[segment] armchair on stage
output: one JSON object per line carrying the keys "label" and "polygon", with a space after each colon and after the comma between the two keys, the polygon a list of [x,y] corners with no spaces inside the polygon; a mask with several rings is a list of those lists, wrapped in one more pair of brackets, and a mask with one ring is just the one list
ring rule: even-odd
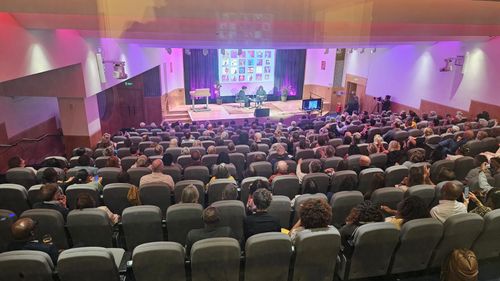
{"label": "armchair on stage", "polygon": [[[193,91],[190,91],[190,95],[192,100],[192,110],[196,112],[203,111],[210,111],[210,109],[208,107],[208,99],[210,96],[210,89],[206,88],[202,88],[204,89],[197,89]],[[200,108],[196,108],[195,105],[195,99],[200,97],[205,97],[206,103],[204,107]]]}

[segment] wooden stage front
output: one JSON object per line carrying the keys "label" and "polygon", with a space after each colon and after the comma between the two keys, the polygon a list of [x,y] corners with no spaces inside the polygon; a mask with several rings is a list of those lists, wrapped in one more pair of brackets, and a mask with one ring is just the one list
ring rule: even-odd
{"label": "wooden stage front", "polygon": [[[217,120],[243,119],[246,118],[254,118],[254,114],[255,108],[241,108],[239,103],[227,103],[221,105],[213,104],[209,104],[210,111],[203,111],[195,112],[191,109],[191,105],[180,105],[170,108],[170,112],[188,112],[191,121]],[[270,118],[273,119],[287,118],[296,114],[305,113],[301,110],[302,100],[290,100],[285,102],[277,101],[269,101],[264,103],[262,108],[270,108]],[[203,107],[202,103],[195,106],[200,108]],[[164,117],[169,117],[168,114]]]}

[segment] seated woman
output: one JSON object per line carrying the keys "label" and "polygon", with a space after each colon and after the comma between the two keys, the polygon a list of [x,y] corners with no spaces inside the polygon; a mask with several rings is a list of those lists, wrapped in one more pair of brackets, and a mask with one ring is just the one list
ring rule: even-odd
{"label": "seated woman", "polygon": [[101,192],[103,187],[101,183],[102,179],[101,177],[92,177],[86,169],[80,169],[82,170],[78,170],[77,174],[73,177],[71,177],[65,182],[61,185],[61,186],[65,192],[66,188],[72,185],[77,184],[89,186],[93,187],[100,192]]}
{"label": "seated woman", "polygon": [[396,211],[386,206],[381,206],[381,209],[392,216],[386,218],[385,221],[392,223],[399,229],[401,229],[402,225],[407,222],[414,219],[427,218],[431,216],[426,205],[424,201],[420,197],[414,196],[409,196],[399,203]]}
{"label": "seated woman", "polygon": [[194,185],[190,184],[189,185],[185,187],[182,191],[181,197],[181,201],[178,203],[198,203],[199,197],[200,195],[197,188]]}
{"label": "seated woman", "polygon": [[77,200],[76,205],[77,209],[82,210],[88,208],[96,208],[96,207],[101,210],[105,211],[108,217],[114,226],[120,219],[120,215],[114,214],[105,206],[101,206],[97,207],[96,203],[92,197],[89,194],[85,193],[81,193],[77,198]]}
{"label": "seated woman", "polygon": [[355,233],[358,228],[363,225],[374,222],[384,222],[384,217],[378,205],[374,204],[370,201],[364,201],[352,209],[350,213],[346,219],[346,224],[339,230],[341,237],[341,241],[344,248],[344,252],[348,257],[352,252],[352,248],[351,244]]}
{"label": "seated woman", "polygon": [[218,179],[228,179],[234,181],[235,185],[236,183],[236,182],[232,175],[230,175],[229,171],[224,163],[219,165],[217,165],[214,170],[213,175],[206,187],[207,190],[208,188],[208,186]]}
{"label": "seated woman", "polygon": [[407,190],[413,186],[426,184],[424,185],[434,185],[430,178],[430,167],[429,165],[426,165],[422,166],[414,166],[409,169],[409,176],[404,178],[401,184],[396,186],[396,187],[401,189],[406,192]]}
{"label": "seated woman", "polygon": [[321,199],[309,199],[303,203],[300,207],[300,216],[298,221],[292,228],[289,233],[293,244],[296,240],[296,238],[298,233],[307,229],[326,228],[334,227],[330,225],[332,215],[332,211],[331,207],[325,200]]}

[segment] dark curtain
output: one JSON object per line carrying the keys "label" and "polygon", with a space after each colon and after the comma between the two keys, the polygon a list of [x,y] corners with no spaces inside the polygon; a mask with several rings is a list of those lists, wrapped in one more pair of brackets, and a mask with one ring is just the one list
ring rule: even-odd
{"label": "dark curtain", "polygon": [[143,79],[144,91],[144,96],[147,97],[160,97],[161,95],[161,90],[160,71],[160,67],[158,66],[148,71],[147,71],[142,74]]}
{"label": "dark curtain", "polygon": [[[184,60],[184,73],[186,100],[186,104],[191,104],[190,91],[202,88],[209,88],[211,93],[210,102],[214,102],[215,99],[214,86],[218,78],[218,54],[216,49],[208,50],[208,54],[205,56],[202,49],[190,49],[190,55],[188,55],[184,52],[183,62]],[[197,99],[197,103],[205,103],[205,98]]]}
{"label": "dark curtain", "polygon": [[294,50],[283,49],[285,50],[276,50],[275,69],[275,80],[274,95],[272,96],[273,100],[279,100],[281,91],[285,87],[290,87],[291,89],[287,99],[294,100],[301,100],[303,91],[305,70],[306,53],[306,49]]}

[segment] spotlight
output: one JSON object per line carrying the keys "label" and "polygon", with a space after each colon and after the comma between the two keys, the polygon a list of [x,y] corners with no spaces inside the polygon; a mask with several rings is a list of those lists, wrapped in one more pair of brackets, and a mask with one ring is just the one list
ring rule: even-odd
{"label": "spotlight", "polygon": [[365,52],[365,48],[363,48],[360,50],[360,54],[363,54]]}
{"label": "spotlight", "polygon": [[354,49],[352,47],[350,50],[349,48],[349,52],[351,55],[354,51]]}
{"label": "spotlight", "polygon": [[190,49],[185,49],[185,54],[189,56],[191,55],[191,53]]}
{"label": "spotlight", "polygon": [[325,55],[329,54],[329,50],[327,47],[324,52]]}
{"label": "spotlight", "polygon": [[172,49],[170,48],[166,48],[167,53],[170,55],[172,54]]}
{"label": "spotlight", "polygon": [[374,47],[371,51],[372,54],[376,52],[377,49],[375,48]]}
{"label": "spotlight", "polygon": [[203,49],[202,52],[204,56],[207,56],[208,54],[208,49]]}

